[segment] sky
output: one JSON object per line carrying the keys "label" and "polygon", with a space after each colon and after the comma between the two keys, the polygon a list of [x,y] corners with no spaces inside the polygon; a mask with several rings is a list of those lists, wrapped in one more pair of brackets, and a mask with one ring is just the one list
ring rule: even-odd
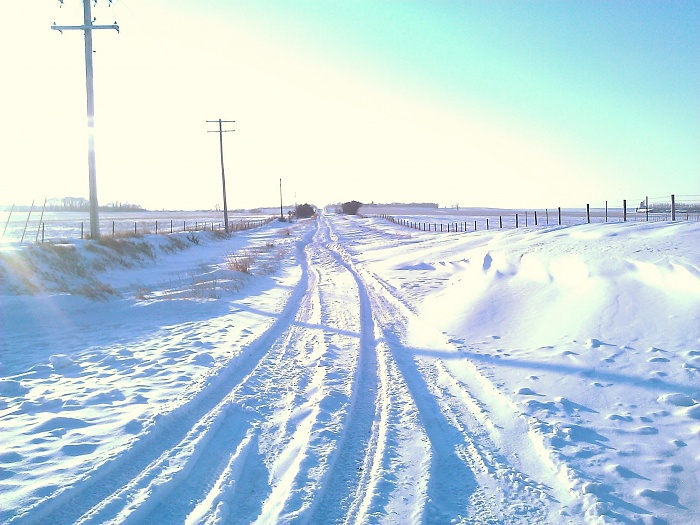
{"label": "sky", "polygon": [[[599,205],[673,194],[700,199],[700,2],[599,1],[386,1],[168,0],[99,0],[93,11],[97,24],[119,23],[120,31],[94,31],[94,46],[97,189],[100,204],[125,201],[152,209],[212,209],[222,204],[219,138],[212,120],[231,120],[223,139],[229,209],[276,205],[281,178],[285,204],[308,202],[318,206],[355,199],[364,202],[436,202],[443,206],[543,207]],[[47,197],[88,196],[83,31],[52,32],[50,24],[79,25],[83,20],[80,0],[40,0],[36,2],[6,2],[0,27],[0,141],[0,204],[41,203]]]}

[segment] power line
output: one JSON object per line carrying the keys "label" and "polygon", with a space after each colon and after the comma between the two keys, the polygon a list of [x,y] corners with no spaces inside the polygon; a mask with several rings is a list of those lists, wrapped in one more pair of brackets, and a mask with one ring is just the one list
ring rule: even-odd
{"label": "power line", "polygon": [[234,130],[223,130],[222,123],[233,123],[236,121],[225,121],[221,119],[216,120],[208,120],[207,123],[218,123],[218,130],[213,131],[209,130],[208,133],[219,133],[221,171],[222,179],[223,197],[224,219],[225,231],[229,234],[228,210],[227,205],[226,184],[225,177],[223,150],[223,133],[236,131]]}
{"label": "power line", "polygon": [[[96,180],[94,131],[94,98],[92,50],[92,31],[99,29],[113,29],[119,32],[119,27],[116,21],[110,25],[96,25],[91,13],[92,1],[96,4],[98,0],[83,0],[83,6],[84,20],[83,25],[75,26],[59,26],[54,23],[50,29],[61,32],[71,30],[84,30],[85,46],[87,108],[88,134],[88,154],[89,188],[90,220],[91,238],[96,239],[100,237]],[[63,0],[59,0],[60,4],[63,5]],[[113,0],[108,0],[110,6]]]}

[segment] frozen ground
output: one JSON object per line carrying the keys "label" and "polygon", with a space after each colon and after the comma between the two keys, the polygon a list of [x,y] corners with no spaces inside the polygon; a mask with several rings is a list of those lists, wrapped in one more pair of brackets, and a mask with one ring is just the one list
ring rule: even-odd
{"label": "frozen ground", "polygon": [[227,239],[208,233],[150,236],[100,248],[88,243],[0,252],[0,523],[134,523],[164,524],[373,523],[570,524],[594,523],[687,524],[700,522],[700,227],[699,223],[609,224],[444,234],[411,231],[383,220],[327,215],[287,227],[277,223]]}

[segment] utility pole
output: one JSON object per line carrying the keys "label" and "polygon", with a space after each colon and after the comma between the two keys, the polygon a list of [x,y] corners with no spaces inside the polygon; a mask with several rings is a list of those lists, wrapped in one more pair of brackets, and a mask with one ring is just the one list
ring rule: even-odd
{"label": "utility pole", "polygon": [[223,149],[223,132],[232,132],[236,130],[223,130],[222,125],[224,123],[232,123],[236,121],[223,121],[222,119],[206,121],[209,123],[214,123],[218,122],[219,127],[218,131],[209,131],[207,132],[219,133],[220,143],[220,157],[222,181],[223,195],[223,201],[224,223],[226,233],[229,233],[229,224],[228,217],[227,200],[225,176]]}
{"label": "utility pole", "polygon": [[284,221],[283,209],[282,190],[282,180],[280,177],[280,221]]}
{"label": "utility pole", "polygon": [[[96,180],[94,129],[94,99],[92,50],[92,31],[96,29],[113,29],[119,32],[119,27],[117,23],[110,25],[94,25],[91,10],[92,2],[97,0],[83,0],[84,22],[79,26],[58,26],[54,23],[50,28],[61,33],[65,30],[84,30],[85,46],[87,108],[88,134],[88,155],[90,216],[91,238],[96,239],[100,237]],[[58,1],[63,5],[63,0]],[[112,0],[108,0],[111,6]]]}

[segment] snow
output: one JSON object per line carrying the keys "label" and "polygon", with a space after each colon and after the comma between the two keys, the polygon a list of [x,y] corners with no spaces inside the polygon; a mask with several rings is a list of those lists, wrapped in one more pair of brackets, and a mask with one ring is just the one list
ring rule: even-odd
{"label": "snow", "polygon": [[[0,250],[0,523],[44,523],[403,523],[603,523],[682,524],[700,522],[700,242],[700,223],[606,223],[453,233],[416,231],[382,219],[325,215],[290,225],[277,222],[228,237],[212,233],[149,235],[100,246],[86,241]],[[246,273],[237,263],[243,257],[251,264]]]}

